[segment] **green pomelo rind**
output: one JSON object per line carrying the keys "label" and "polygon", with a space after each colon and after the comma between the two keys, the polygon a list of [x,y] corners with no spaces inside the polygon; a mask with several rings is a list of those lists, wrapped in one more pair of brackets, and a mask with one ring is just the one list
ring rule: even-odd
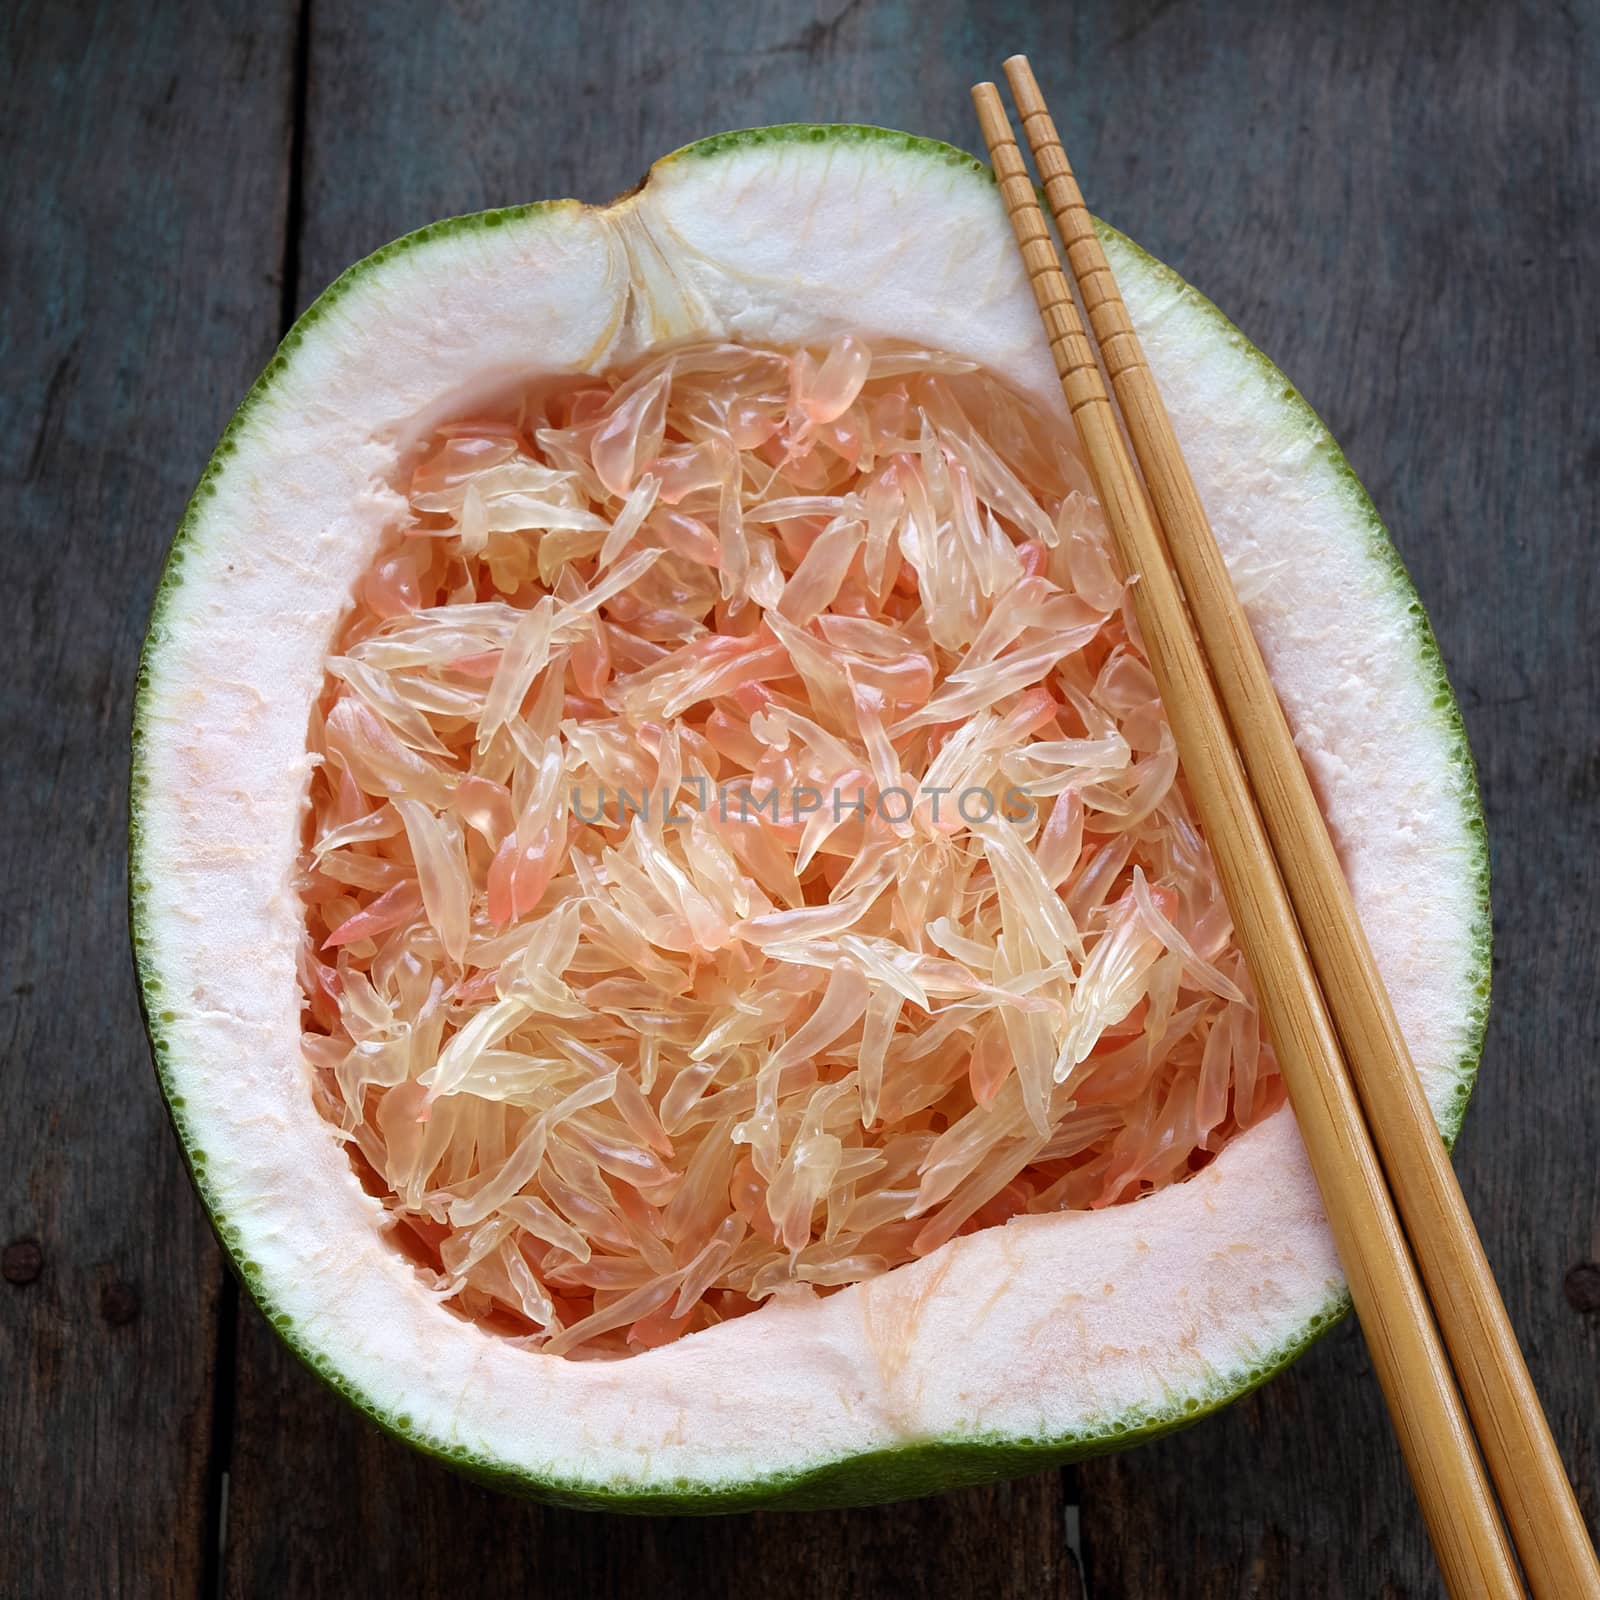
{"label": "green pomelo rind", "polygon": [[[186,507],[160,576],[141,656],[134,706],[130,784],[129,909],[135,971],[156,1070],[191,1176],[232,1268],[267,1320],[311,1371],[391,1435],[476,1480],[501,1490],[580,1508],[653,1514],[718,1513],[765,1508],[821,1508],[875,1503],[1009,1477],[1127,1447],[1190,1425],[1267,1382],[1351,1309],[1347,1293],[1332,1294],[1295,1336],[1205,1387],[1141,1408],[1087,1420],[1073,1431],[1030,1440],[1007,1436],[935,1438],[844,1457],[809,1469],[720,1486],[694,1482],[649,1488],[528,1474],[422,1435],[406,1413],[387,1409],[346,1380],[329,1354],[313,1346],[272,1300],[208,1182],[206,1153],[186,1115],[165,1030],[162,978],[155,968],[145,913],[148,886],[140,809],[151,785],[144,760],[151,671],[167,636],[167,620],[214,484],[295,350],[351,287],[399,254],[486,229],[528,223],[582,207],[568,199],[486,211],[434,222],[386,245],[343,272],[297,320],[230,420]],[[1102,221],[1100,233],[1122,281],[1141,273],[1174,290],[1194,323],[1247,357],[1278,404],[1339,478],[1348,518],[1403,600],[1411,624],[1416,674],[1426,682],[1458,770],[1460,820],[1477,890],[1474,923],[1464,936],[1477,977],[1453,1094],[1439,1114],[1442,1137],[1453,1146],[1474,1083],[1487,1025],[1490,973],[1489,852],[1476,770],[1434,633],[1405,566],[1367,493],[1315,411],[1287,379],[1213,304],[1172,270]],[[988,166],[953,146],[896,131],[861,125],[790,124],[718,134],[665,157],[658,167],[774,145],[870,143],[993,179]]]}

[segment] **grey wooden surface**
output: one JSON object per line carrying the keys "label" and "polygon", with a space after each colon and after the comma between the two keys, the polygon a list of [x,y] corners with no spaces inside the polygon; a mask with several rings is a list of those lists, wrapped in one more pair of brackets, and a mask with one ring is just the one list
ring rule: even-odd
{"label": "grey wooden surface", "polygon": [[1032,4],[834,0],[786,11],[760,6],[312,0],[148,6],[65,0],[0,13],[0,371],[0,614],[10,662],[0,692],[4,1096],[0,1096],[0,1594],[314,1596],[606,1593],[1430,1597],[1439,1587],[1356,1330],[1346,1325],[1267,1389],[1187,1434],[1079,1468],[895,1508],[698,1522],[634,1521],[520,1505],[464,1483],[380,1437],[302,1372],[233,1289],[189,1189],[146,1062],[122,930],[126,733],[137,644],[168,534],[223,422],[291,316],[351,259],[438,215],[552,195],[605,199],[678,143],[730,126],[791,119],[875,120],[973,145],[966,87],[1018,47],[1033,53],[1095,208],[1185,272],[1281,364],[1328,420],[1387,518],[1433,617],[1481,766],[1495,860],[1496,1002],[1482,1081],[1457,1153],[1461,1174],[1589,1517],[1600,1515],[1600,693],[1597,414],[1600,17],[1592,5]]}

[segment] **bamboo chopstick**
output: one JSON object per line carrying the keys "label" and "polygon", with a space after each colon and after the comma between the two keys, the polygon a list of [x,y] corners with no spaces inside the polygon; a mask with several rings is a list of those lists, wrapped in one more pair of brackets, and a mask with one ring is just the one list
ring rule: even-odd
{"label": "bamboo chopstick", "polygon": [[1151,513],[995,86],[981,83],[972,92],[1002,193],[1046,329],[1057,371],[1124,566],[1140,576],[1132,588],[1137,618],[1185,773],[1212,851],[1329,1218],[1334,1238],[1446,1581],[1455,1596],[1518,1596],[1522,1591],[1463,1408],[1389,1196],[1267,838]]}
{"label": "bamboo chopstick", "polygon": [[1600,1596],[1600,1569],[1568,1478],[1350,895],[1349,888],[1274,689],[1056,130],[1026,56],[1004,63],[1015,104],[1175,567],[1217,684],[1338,1033],[1535,1600]]}

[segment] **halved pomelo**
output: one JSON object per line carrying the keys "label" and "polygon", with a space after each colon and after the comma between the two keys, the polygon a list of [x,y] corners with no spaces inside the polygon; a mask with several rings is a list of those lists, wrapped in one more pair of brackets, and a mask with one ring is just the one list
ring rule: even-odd
{"label": "halved pomelo", "polygon": [[[146,644],[136,723],[131,880],[135,945],[158,1070],[201,1194],[238,1269],[266,1315],[313,1368],[392,1432],[508,1487],[612,1509],[709,1510],[885,1499],[1106,1449],[1187,1421],[1242,1393],[1287,1361],[1344,1308],[1343,1285],[1292,1117],[1283,1108],[1252,1122],[1186,1177],[1128,1204],[1014,1216],[831,1293],[795,1292],[615,1361],[572,1362],[445,1305],[439,1285],[385,1235],[394,1197],[358,1175],[301,1056],[307,916],[303,863],[331,651],[348,633],[353,597],[387,615],[411,605],[404,573],[373,603],[372,570],[415,503],[417,462],[464,416],[493,413],[510,390],[632,370],[658,349],[718,342],[771,350],[859,348],[940,350],[998,374],[1053,428],[1069,427],[988,169],[949,147],[871,128],[787,127],[708,139],[658,163],[643,187],[603,209],[562,201],[439,223],[390,245],[340,278],[297,324],[224,435],[175,540]],[[1105,241],[1229,562],[1250,572],[1251,617],[1323,802],[1372,943],[1446,1138],[1458,1126],[1481,1045],[1487,989],[1487,857],[1470,756],[1425,617],[1370,503],[1321,425],[1284,379],[1195,290],[1108,229]],[[398,802],[419,860],[429,848],[429,808],[371,781]],[[332,901],[349,920],[392,882],[391,864],[366,864],[366,900]],[[502,881],[497,924],[537,912]]]}

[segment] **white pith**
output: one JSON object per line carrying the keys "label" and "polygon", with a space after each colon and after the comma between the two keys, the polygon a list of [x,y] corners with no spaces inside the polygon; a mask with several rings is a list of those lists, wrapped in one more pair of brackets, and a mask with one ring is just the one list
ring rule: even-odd
{"label": "white pith", "polygon": [[[204,1154],[204,1182],[263,1298],[373,1406],[423,1439],[538,1478],[626,1489],[749,1482],[900,1444],[947,1438],[1053,1439],[1206,1399],[1297,1337],[1339,1289],[1338,1269],[1292,1118],[1284,1111],[1242,1136],[1194,1180],[1127,1207],[1026,1219],[956,1241],[925,1261],[821,1300],[799,1297],[622,1363],[575,1363],[523,1351],[438,1307],[377,1227],[380,1211],[312,1103],[298,1050],[300,1000],[293,959],[303,915],[292,885],[307,781],[306,726],[336,622],[400,502],[390,489],[406,445],[471,397],[515,378],[625,363],[654,341],[713,336],[794,344],[851,329],[973,356],[1057,412],[1060,396],[996,191],[969,169],[875,141],[751,145],[663,164],[643,190],[604,212],[568,206],[418,244],[355,280],[296,347],[279,379],[259,396],[190,538],[180,584],[169,597],[141,711],[143,793],[136,858],[144,963],[160,982],[158,1027],[187,1139]],[[1326,806],[1372,943],[1436,1110],[1450,1101],[1479,1007],[1479,863],[1468,776],[1397,579],[1318,429],[1211,313],[1134,253],[1113,262],[1226,554],[1273,574],[1255,589],[1251,615]]]}

